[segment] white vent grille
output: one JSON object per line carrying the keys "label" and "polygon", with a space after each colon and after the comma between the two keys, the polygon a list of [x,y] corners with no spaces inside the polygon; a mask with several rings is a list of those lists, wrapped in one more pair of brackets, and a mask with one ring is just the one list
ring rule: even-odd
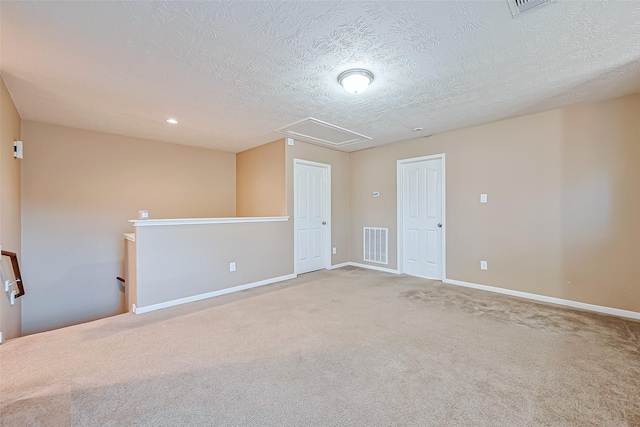
{"label": "white vent grille", "polygon": [[363,240],[364,261],[384,264],[388,264],[388,228],[382,228],[364,227]]}
{"label": "white vent grille", "polygon": [[515,17],[522,13],[523,13],[535,7],[543,5],[547,3],[551,2],[551,0],[508,0],[508,1],[513,17]]}

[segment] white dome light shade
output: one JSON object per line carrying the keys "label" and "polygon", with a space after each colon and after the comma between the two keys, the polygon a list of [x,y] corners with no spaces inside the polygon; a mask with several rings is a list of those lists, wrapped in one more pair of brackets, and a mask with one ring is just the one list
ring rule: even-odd
{"label": "white dome light shade", "polygon": [[374,76],[370,71],[363,69],[352,69],[343,72],[338,77],[339,82],[347,92],[354,94],[358,94],[365,91],[373,80]]}

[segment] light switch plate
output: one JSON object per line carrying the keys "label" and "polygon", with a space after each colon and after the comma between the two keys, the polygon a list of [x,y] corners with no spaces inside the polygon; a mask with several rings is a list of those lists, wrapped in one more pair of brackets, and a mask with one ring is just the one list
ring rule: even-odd
{"label": "light switch plate", "polygon": [[332,254],[337,254],[337,249],[335,246],[332,250]]}
{"label": "light switch plate", "polygon": [[480,202],[483,203],[487,203],[487,194],[481,194],[480,197]]}
{"label": "light switch plate", "polygon": [[230,265],[230,272],[235,272],[236,270],[236,264],[235,262],[231,262]]}
{"label": "light switch plate", "polygon": [[480,266],[481,270],[488,270],[488,265],[487,261],[480,261]]}

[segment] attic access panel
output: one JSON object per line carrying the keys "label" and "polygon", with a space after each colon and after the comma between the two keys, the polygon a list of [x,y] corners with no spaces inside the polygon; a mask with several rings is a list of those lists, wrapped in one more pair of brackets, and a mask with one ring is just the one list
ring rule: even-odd
{"label": "attic access panel", "polygon": [[372,140],[372,138],[326,122],[310,117],[279,129],[276,131],[291,137],[334,148],[365,141]]}

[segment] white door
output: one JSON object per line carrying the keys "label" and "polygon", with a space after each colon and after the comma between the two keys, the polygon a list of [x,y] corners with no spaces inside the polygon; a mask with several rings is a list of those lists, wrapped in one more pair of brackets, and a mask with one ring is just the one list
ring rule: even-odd
{"label": "white door", "polygon": [[403,272],[407,274],[435,279],[442,279],[442,177],[443,166],[442,158],[426,160],[402,164],[402,222],[403,226],[402,259]]}
{"label": "white door", "polygon": [[300,274],[321,269],[326,267],[327,227],[328,218],[326,201],[328,181],[328,168],[309,164],[296,162],[294,166],[295,188],[295,222],[297,243],[296,256],[296,273]]}

